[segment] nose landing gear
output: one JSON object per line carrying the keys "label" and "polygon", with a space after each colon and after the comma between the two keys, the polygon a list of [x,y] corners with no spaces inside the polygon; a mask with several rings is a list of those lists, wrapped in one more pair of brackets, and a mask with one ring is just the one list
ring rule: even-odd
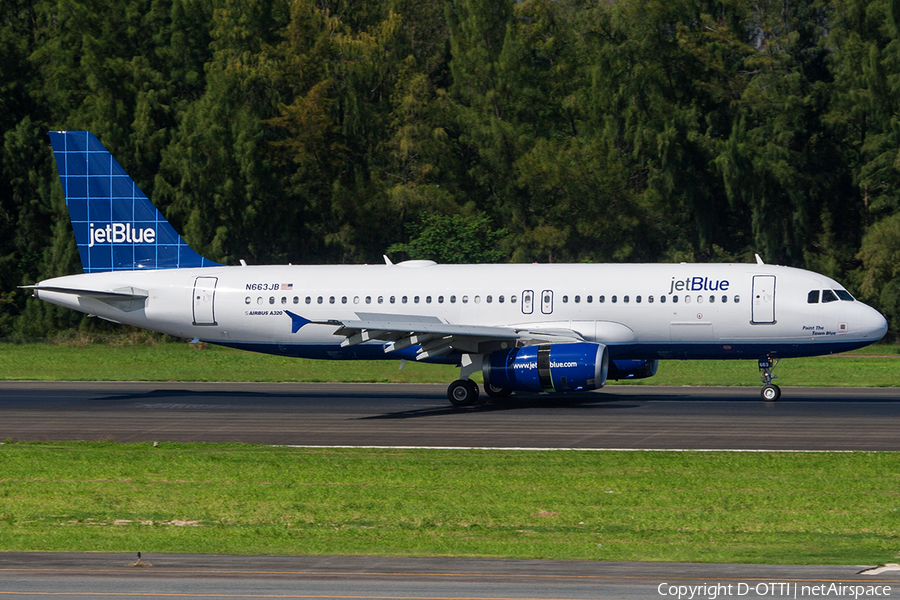
{"label": "nose landing gear", "polygon": [[758,362],[759,369],[762,374],[760,378],[764,385],[761,391],[761,396],[764,401],[769,402],[775,402],[780,398],[781,392],[780,387],[771,383],[777,376],[772,373],[772,371],[778,363],[778,358],[768,353],[764,358],[760,358]]}

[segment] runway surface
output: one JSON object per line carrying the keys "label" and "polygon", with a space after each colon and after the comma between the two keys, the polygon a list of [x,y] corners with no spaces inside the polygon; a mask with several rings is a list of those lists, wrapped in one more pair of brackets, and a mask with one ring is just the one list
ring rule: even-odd
{"label": "runway surface", "polygon": [[[862,575],[863,566],[710,565],[682,563],[618,563],[522,560],[424,558],[318,557],[179,555],[148,555],[141,560],[150,565],[142,568],[128,566],[136,557],[119,554],[0,553],[0,597],[107,598],[203,598],[414,599],[474,600],[479,599],[676,599],[681,585],[686,599],[692,586],[695,598],[791,598],[854,597],[854,593],[824,594],[820,586],[863,586],[860,598],[888,598],[900,595],[900,571]],[[716,593],[710,593],[710,586],[717,586]],[[696,587],[706,585],[705,594]]]}
{"label": "runway surface", "polygon": [[460,410],[449,406],[444,385],[380,384],[150,383],[133,382],[73,383],[53,382],[0,382],[0,439],[41,440],[192,441],[300,445],[471,447],[514,448],[824,450],[900,450],[900,388],[784,388],[781,402],[772,404],[761,402],[757,388],[613,386],[583,395],[514,397]]}

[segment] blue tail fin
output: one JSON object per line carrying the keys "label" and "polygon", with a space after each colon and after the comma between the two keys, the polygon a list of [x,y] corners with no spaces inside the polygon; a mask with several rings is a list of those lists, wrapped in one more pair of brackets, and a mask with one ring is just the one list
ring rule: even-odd
{"label": "blue tail fin", "polygon": [[162,269],[215,266],[220,265],[202,257],[191,249],[93,134],[83,131],[49,132],[83,268],[86,273],[126,270]]}

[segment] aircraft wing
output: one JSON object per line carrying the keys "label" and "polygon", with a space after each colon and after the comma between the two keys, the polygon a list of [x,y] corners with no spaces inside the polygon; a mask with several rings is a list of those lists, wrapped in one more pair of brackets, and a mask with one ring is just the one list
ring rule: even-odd
{"label": "aircraft wing", "polygon": [[372,340],[386,342],[385,352],[389,353],[415,346],[420,347],[415,359],[420,360],[443,355],[455,350],[465,353],[485,353],[504,348],[544,343],[585,341],[581,335],[570,329],[535,329],[507,326],[485,326],[447,323],[436,317],[427,317],[408,315],[388,315],[372,313],[357,313],[358,319],[336,319],[321,321],[310,321],[288,312],[294,321],[295,333],[305,322],[338,327],[334,334],[346,337],[341,345],[346,347]]}

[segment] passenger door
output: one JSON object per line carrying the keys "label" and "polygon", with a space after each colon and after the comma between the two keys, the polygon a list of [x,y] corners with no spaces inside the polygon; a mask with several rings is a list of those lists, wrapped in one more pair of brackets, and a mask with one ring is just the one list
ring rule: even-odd
{"label": "passenger door", "polygon": [[214,303],[215,299],[215,290],[217,282],[217,277],[197,277],[195,281],[193,292],[193,325],[217,325],[215,317]]}
{"label": "passenger door", "polygon": [[755,275],[753,279],[752,304],[752,313],[751,322],[754,324],[772,324],[776,322],[775,315],[775,293],[776,277],[773,275]]}

